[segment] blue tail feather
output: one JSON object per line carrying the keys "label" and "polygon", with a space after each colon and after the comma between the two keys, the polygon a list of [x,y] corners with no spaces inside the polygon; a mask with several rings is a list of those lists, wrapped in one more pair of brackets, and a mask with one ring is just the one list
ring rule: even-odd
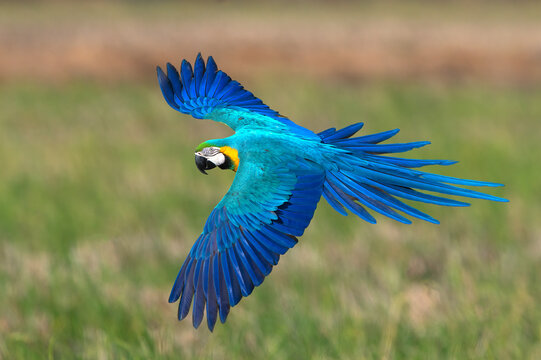
{"label": "blue tail feather", "polygon": [[359,186],[342,174],[336,174],[331,171],[328,175],[332,183],[341,187],[341,189],[359,202],[371,209],[389,217],[403,223],[409,224],[411,221],[397,213],[379,200],[379,198],[367,196],[365,191]]}
{"label": "blue tail feather", "polygon": [[397,134],[400,130],[401,129],[392,129],[394,130],[390,130],[378,133],[363,136],[356,138],[355,139],[359,142],[367,144],[375,144],[386,140],[392,137]]}
{"label": "blue tail feather", "polygon": [[468,203],[421,192],[421,190],[450,195],[504,202],[506,199],[457,186],[480,186],[493,187],[502,185],[496,183],[465,179],[429,173],[412,169],[429,165],[450,165],[457,162],[449,160],[426,160],[399,158],[380,154],[403,152],[429,144],[427,141],[395,144],[378,144],[397,134],[398,129],[357,137],[350,137],[363,126],[360,122],[340,130],[328,129],[318,134],[322,142],[349,151],[349,155],[343,156],[343,165],[340,169],[327,172],[323,191],[324,197],[334,209],[343,215],[347,215],[346,209],[368,222],[375,223],[375,220],[361,204],[392,219],[405,223],[412,222],[394,210],[400,211],[410,216],[434,223],[439,223],[434,218],[397,199],[398,198],[447,206],[468,206]]}
{"label": "blue tail feather", "polygon": [[[329,137],[336,132],[336,129],[334,128],[330,128],[328,129],[323,131],[317,134],[320,138],[327,138]],[[158,73],[160,72],[159,70]]]}
{"label": "blue tail feather", "polygon": [[395,165],[407,168],[414,168],[421,167],[429,165],[441,165],[445,166],[455,164],[457,163],[457,161],[447,160],[430,160],[410,159],[394,157],[379,155],[366,154],[365,157],[368,161],[369,160],[376,162],[381,162]]}
{"label": "blue tail feather", "polygon": [[348,214],[341,203],[338,200],[335,196],[329,189],[329,185],[325,181],[322,195],[331,206],[339,213],[345,216],[349,215]]}
{"label": "blue tail feather", "polygon": [[[339,139],[343,139],[348,138],[354,134],[358,131],[363,127],[364,123],[360,122],[361,123],[356,123],[348,126],[340,130],[336,131],[336,129],[332,127],[333,133],[326,137],[327,142],[334,141],[332,140]],[[321,137],[326,132],[323,132],[318,135]]]}
{"label": "blue tail feather", "polygon": [[340,189],[338,185],[330,181],[326,180],[324,184],[324,188],[329,191],[332,197],[346,207],[350,211],[368,222],[376,224],[376,220],[362,206],[356,203],[354,197],[350,196]]}

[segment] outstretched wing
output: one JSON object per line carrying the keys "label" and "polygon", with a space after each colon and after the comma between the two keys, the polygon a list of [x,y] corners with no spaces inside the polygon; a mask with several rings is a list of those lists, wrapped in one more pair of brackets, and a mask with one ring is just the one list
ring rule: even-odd
{"label": "outstretched wing", "polygon": [[320,139],[313,132],[296,124],[290,120],[271,109],[249,91],[245,90],[239,82],[233,80],[225,73],[219,69],[211,55],[205,64],[200,54],[197,55],[193,69],[189,61],[183,60],[180,69],[180,75],[176,68],[168,62],[166,75],[158,65],[157,70],[158,79],[164,98],[173,109],[200,119],[209,119],[225,123],[235,130],[245,127],[253,127],[283,130],[288,130],[300,136],[315,139]]}
{"label": "outstretched wing", "polygon": [[226,320],[231,306],[235,306],[243,297],[250,295],[255,286],[260,285],[278,262],[280,256],[297,243],[296,236],[302,235],[312,218],[318,202],[321,197],[325,174],[320,166],[305,160],[293,157],[286,159],[267,154],[257,153],[257,163],[254,155],[245,154],[229,191],[212,212],[206,223],[203,231],[193,246],[178,275],[171,292],[169,302],[175,302],[180,298],[178,317],[180,321],[187,316],[193,299],[193,325],[197,328],[201,323],[206,305],[208,327],[212,332],[219,313],[222,324]]}

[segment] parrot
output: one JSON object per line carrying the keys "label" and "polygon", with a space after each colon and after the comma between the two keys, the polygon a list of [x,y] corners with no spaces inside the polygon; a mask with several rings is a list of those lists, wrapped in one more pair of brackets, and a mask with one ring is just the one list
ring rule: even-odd
{"label": "parrot", "polygon": [[354,137],[363,126],[362,121],[340,129],[332,128],[316,133],[299,125],[272,109],[217,67],[215,60],[209,55],[206,64],[199,52],[193,64],[183,59],[178,70],[168,62],[165,72],[157,65],[157,79],[166,103],[175,110],[198,119],[213,120],[227,125],[236,132],[229,137],[204,141],[195,150],[195,165],[204,175],[211,169],[233,170],[235,175],[229,190],[212,211],[181,267],[175,280],[169,298],[170,303],[178,302],[178,319],[183,320],[192,308],[192,324],[197,330],[206,315],[208,329],[212,332],[218,319],[224,324],[231,309],[263,282],[283,255],[296,244],[310,223],[321,197],[341,215],[353,214],[374,225],[377,219],[367,210],[379,213],[404,224],[412,222],[406,215],[438,225],[438,220],[408,204],[404,200],[447,206],[464,207],[470,203],[444,197],[449,195],[503,202],[508,200],[460,186],[495,187],[503,184],[445,176],[417,170],[428,165],[451,165],[457,161],[413,159],[387,155],[401,153],[425,146],[431,142],[383,143],[398,133],[399,129]]}

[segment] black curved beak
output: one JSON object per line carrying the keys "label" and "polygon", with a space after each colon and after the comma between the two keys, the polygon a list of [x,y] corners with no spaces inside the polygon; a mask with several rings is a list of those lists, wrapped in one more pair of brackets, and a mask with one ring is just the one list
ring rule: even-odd
{"label": "black curved beak", "polygon": [[209,161],[203,156],[201,156],[197,154],[195,154],[195,161],[196,165],[200,172],[204,173],[202,174],[208,175],[206,171],[204,170],[208,170],[213,168],[217,166],[216,165],[210,161]]}

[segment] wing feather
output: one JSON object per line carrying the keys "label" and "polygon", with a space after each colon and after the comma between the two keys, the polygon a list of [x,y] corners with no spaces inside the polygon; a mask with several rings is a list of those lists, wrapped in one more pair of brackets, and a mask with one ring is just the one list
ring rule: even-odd
{"label": "wing feather", "polygon": [[[258,126],[266,126],[279,129],[286,129],[298,135],[308,138],[319,140],[318,136],[311,131],[294,123],[266,105],[238,82],[232,79],[225,73],[217,68],[216,63],[212,57],[208,58],[206,66],[200,54],[198,54],[193,68],[189,62],[183,60],[180,67],[180,74],[171,64],[167,64],[167,75],[157,66],[158,81],[164,97],[167,103],[176,110],[200,119],[204,118],[226,123],[235,130],[241,127]],[[246,117],[253,117],[252,121],[246,121]],[[239,121],[241,117],[245,121]]]}
{"label": "wing feather", "polygon": [[250,157],[243,159],[231,188],[209,217],[200,236],[193,246],[178,275],[172,289],[169,301],[174,302],[180,298],[179,307],[179,320],[186,317],[193,301],[192,319],[194,327],[198,327],[203,319],[203,314],[206,310],[208,327],[212,332],[219,314],[221,322],[225,322],[231,307],[236,305],[244,297],[250,295],[255,287],[259,286],[277,263],[280,257],[297,243],[296,236],[301,235],[310,222],[322,192],[325,176],[324,170],[318,165],[301,160],[284,161],[268,159],[265,163],[268,168],[257,172],[250,166]]}

